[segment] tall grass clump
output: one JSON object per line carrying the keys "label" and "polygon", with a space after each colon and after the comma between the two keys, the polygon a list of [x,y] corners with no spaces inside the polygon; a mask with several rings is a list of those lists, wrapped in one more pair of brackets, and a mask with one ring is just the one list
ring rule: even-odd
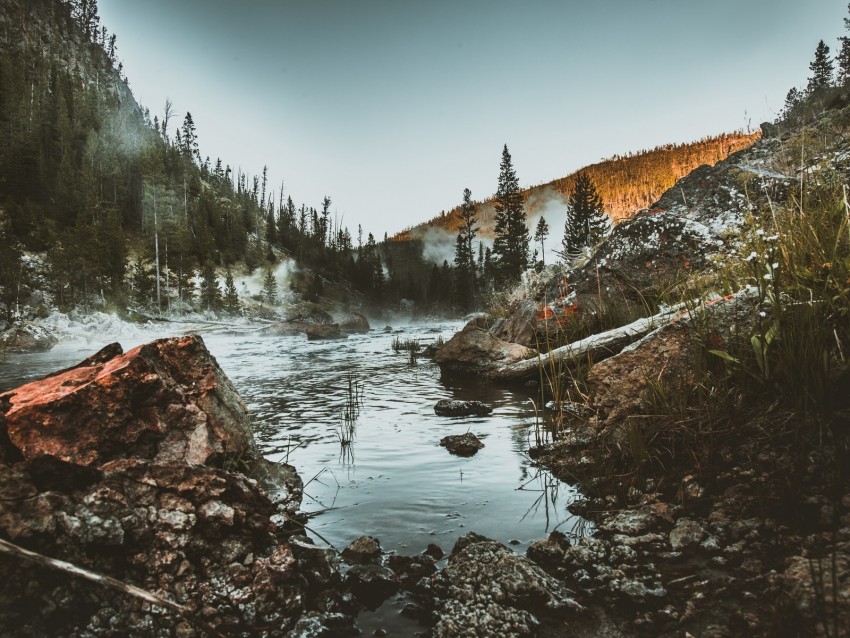
{"label": "tall grass clump", "polygon": [[[705,478],[724,470],[735,450],[775,450],[777,460],[784,454],[789,464],[773,466],[773,479],[787,487],[796,484],[794,476],[810,470],[812,457],[822,459],[821,471],[827,482],[840,486],[850,470],[841,452],[847,442],[850,413],[850,372],[847,361],[850,336],[850,206],[842,179],[827,168],[822,168],[781,205],[771,201],[752,213],[742,234],[739,253],[713,274],[703,273],[676,288],[688,309],[684,334],[673,324],[668,338],[682,338],[682,360],[670,360],[671,369],[646,370],[641,413],[630,415],[622,425],[623,435],[612,474],[620,483],[640,485],[645,479],[692,473]],[[728,304],[712,310],[710,298],[744,291]]]}
{"label": "tall grass clump", "polygon": [[349,446],[353,443],[356,433],[356,427],[360,414],[363,403],[363,382],[352,373],[349,373],[346,378],[347,390],[346,398],[344,403],[340,410],[340,420],[336,432],[338,440],[341,446],[345,447]]}
{"label": "tall grass clump", "polygon": [[419,353],[421,344],[417,339],[406,339],[402,340],[400,336],[396,335],[393,340],[391,346],[394,352],[399,353],[406,353],[411,364],[416,363],[416,358]]}
{"label": "tall grass clump", "polygon": [[752,220],[746,236],[744,256],[737,266],[743,284],[754,290],[757,303],[754,328],[748,340],[733,351],[714,350],[710,352],[726,361],[737,383],[750,394],[768,401],[775,400],[806,415],[825,416],[847,406],[848,374],[847,356],[850,343],[850,208],[845,187],[837,174],[823,169],[811,184],[803,187],[787,207],[772,204],[759,221]]}

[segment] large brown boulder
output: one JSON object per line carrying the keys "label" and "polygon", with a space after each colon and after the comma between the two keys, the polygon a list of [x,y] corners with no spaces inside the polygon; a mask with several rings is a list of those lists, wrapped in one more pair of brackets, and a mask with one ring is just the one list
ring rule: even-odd
{"label": "large brown boulder", "polygon": [[[304,529],[296,513],[304,485],[292,466],[265,463],[257,454],[243,401],[198,336],[158,340],[123,354],[116,343],[77,365],[0,395],[0,538],[24,548],[11,555],[7,544],[0,551],[0,636],[63,636],[165,635],[192,638],[209,635],[201,623],[226,636],[285,635],[307,620],[315,635],[349,635],[354,618],[339,613],[323,617],[341,581],[335,553],[296,535]],[[26,549],[155,593],[183,608],[188,615],[154,613],[142,607],[136,595],[80,580],[78,571],[33,566],[19,557]],[[242,473],[251,469],[269,490]],[[333,621],[336,633],[323,626]]]}
{"label": "large brown boulder", "polygon": [[[209,463],[215,457],[237,456],[255,450],[246,407],[232,384],[210,354],[199,335],[158,340],[112,357],[94,357],[75,367],[19,387],[0,395],[0,426],[16,450],[26,459],[46,455],[80,465],[98,466],[115,459],[140,458],[161,462]],[[113,344],[108,352],[115,354],[118,350]]]}
{"label": "large brown boulder", "polygon": [[534,356],[535,352],[529,348],[522,345],[505,341],[495,336],[488,330],[480,326],[480,322],[473,320],[457,333],[437,351],[434,360],[444,373],[470,373],[475,374],[495,369],[502,366]]}
{"label": "large brown boulder", "polygon": [[591,404],[600,419],[610,424],[622,422],[626,417],[643,411],[648,407],[653,390],[664,388],[664,392],[678,391],[689,392],[694,383],[695,365],[703,347],[723,351],[729,349],[736,343],[748,343],[754,330],[759,308],[755,292],[746,289],[734,295],[710,301],[682,313],[671,322],[656,329],[638,341],[626,347],[618,354],[593,365],[588,374],[587,382],[591,392]]}

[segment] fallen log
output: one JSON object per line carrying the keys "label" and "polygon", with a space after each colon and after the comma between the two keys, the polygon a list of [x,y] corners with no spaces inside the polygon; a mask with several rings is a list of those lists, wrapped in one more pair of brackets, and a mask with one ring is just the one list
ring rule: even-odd
{"label": "fallen log", "polygon": [[659,327],[676,320],[685,308],[685,304],[680,304],[653,316],[639,319],[624,326],[593,335],[542,354],[495,369],[487,374],[491,379],[510,381],[525,380],[539,375],[540,366],[564,363],[575,363],[588,359],[596,360],[617,354],[626,346]]}

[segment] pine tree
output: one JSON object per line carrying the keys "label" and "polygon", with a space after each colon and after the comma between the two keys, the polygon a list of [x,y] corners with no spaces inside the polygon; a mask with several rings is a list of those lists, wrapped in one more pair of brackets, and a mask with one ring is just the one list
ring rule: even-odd
{"label": "pine tree", "polygon": [[235,315],[239,313],[240,304],[238,295],[230,268],[226,268],[225,283],[225,289],[223,303],[225,311],[231,315]]}
{"label": "pine tree", "polygon": [[501,283],[507,284],[518,281],[521,274],[528,266],[529,233],[525,223],[525,214],[523,208],[523,198],[507,146],[503,148],[498,186],[495,198],[495,238],[492,252],[498,278]]}
{"label": "pine tree", "polygon": [[608,224],[607,217],[604,212],[604,204],[592,181],[584,171],[578,173],[573,190],[568,200],[568,210],[563,241],[563,255],[569,259],[573,259],[582,253],[585,248],[594,246],[603,236]]}
{"label": "pine tree", "polygon": [[200,161],[199,149],[197,139],[196,129],[190,112],[187,112],[182,127],[182,134],[178,138],[178,143],[182,144],[181,149],[185,156],[191,160],[195,160]]}
{"label": "pine tree", "polygon": [[534,237],[534,241],[540,243],[541,251],[541,258],[542,266],[545,266],[545,248],[544,243],[549,234],[549,228],[548,224],[543,216],[541,216],[536,227]]}
{"label": "pine tree", "polygon": [[[839,37],[840,49],[836,57],[837,69],[837,85],[842,86],[850,85],[850,37],[844,36]],[[845,17],[844,22],[845,30],[850,32],[850,18]],[[850,11],[850,4],[848,4],[848,11]]]}
{"label": "pine tree", "polygon": [[273,205],[270,201],[267,215],[265,232],[266,236],[266,240],[269,245],[276,245],[278,242],[277,224],[275,218]]}
{"label": "pine tree", "polygon": [[792,87],[788,92],[786,96],[783,114],[783,117],[788,117],[802,101],[804,96],[803,96],[802,92],[795,87]]}
{"label": "pine tree", "polygon": [[456,279],[455,287],[459,302],[466,310],[474,307],[476,293],[475,289],[476,273],[473,245],[474,239],[479,229],[477,225],[477,206],[472,202],[470,189],[466,188],[463,194],[463,202],[461,206],[460,218],[462,224],[456,239],[456,246],[454,262]]}
{"label": "pine tree", "polygon": [[18,243],[12,235],[10,224],[5,212],[0,209],[0,301],[3,305],[4,315],[7,322],[11,321],[15,312],[21,283],[22,265],[22,252]]}
{"label": "pine tree", "polygon": [[808,93],[811,94],[822,90],[828,88],[832,85],[833,67],[833,63],[829,56],[830,52],[829,47],[821,40],[817,46],[814,59],[809,65],[812,75],[809,79],[807,89]]}
{"label": "pine tree", "polygon": [[222,299],[218,281],[213,264],[207,261],[201,272],[200,293],[200,300],[202,307],[207,310],[218,311],[221,307]]}
{"label": "pine tree", "polygon": [[131,269],[131,274],[132,300],[140,307],[146,307],[152,304],[155,285],[155,278],[152,264],[147,260],[140,259],[136,260]]}
{"label": "pine tree", "polygon": [[271,269],[268,269],[263,280],[263,294],[266,300],[270,305],[274,305],[277,300],[277,281]]}

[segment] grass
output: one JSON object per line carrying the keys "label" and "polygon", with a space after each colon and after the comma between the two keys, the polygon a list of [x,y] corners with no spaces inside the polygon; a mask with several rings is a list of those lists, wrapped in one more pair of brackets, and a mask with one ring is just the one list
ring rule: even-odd
{"label": "grass", "polygon": [[409,359],[409,363],[414,364],[420,350],[421,345],[419,341],[415,339],[403,339],[398,335],[396,335],[393,340],[391,346],[394,352],[399,353],[403,352],[407,353]]}
{"label": "grass", "polygon": [[[792,491],[799,488],[793,476],[809,465],[813,451],[831,468],[832,483],[846,481],[850,472],[840,450],[848,440],[850,410],[850,206],[841,176],[822,165],[784,206],[769,200],[754,211],[742,235],[740,257],[728,260],[722,268],[677,283],[668,290],[668,303],[689,299],[689,342],[683,353],[686,376],[663,370],[646,370],[641,412],[620,422],[619,444],[600,437],[601,461],[592,492],[624,495],[630,486],[641,487],[648,478],[658,480],[691,473],[711,478],[729,462],[723,454],[742,455],[741,450],[778,450],[790,459],[785,467],[772,468],[772,480]],[[583,404],[587,395],[581,370],[560,367],[544,355],[541,359],[535,433],[538,444],[564,436],[571,415],[557,408],[570,400]],[[718,332],[726,318],[714,319],[700,299],[749,289],[748,323],[745,332]],[[550,416],[538,408],[550,396],[557,407]]]}
{"label": "grass", "polygon": [[346,378],[347,386],[347,393],[345,402],[340,409],[340,421],[336,429],[336,433],[339,443],[343,448],[350,447],[356,436],[356,431],[357,423],[363,403],[363,394],[364,386],[362,381],[356,377],[353,373],[349,373]]}

